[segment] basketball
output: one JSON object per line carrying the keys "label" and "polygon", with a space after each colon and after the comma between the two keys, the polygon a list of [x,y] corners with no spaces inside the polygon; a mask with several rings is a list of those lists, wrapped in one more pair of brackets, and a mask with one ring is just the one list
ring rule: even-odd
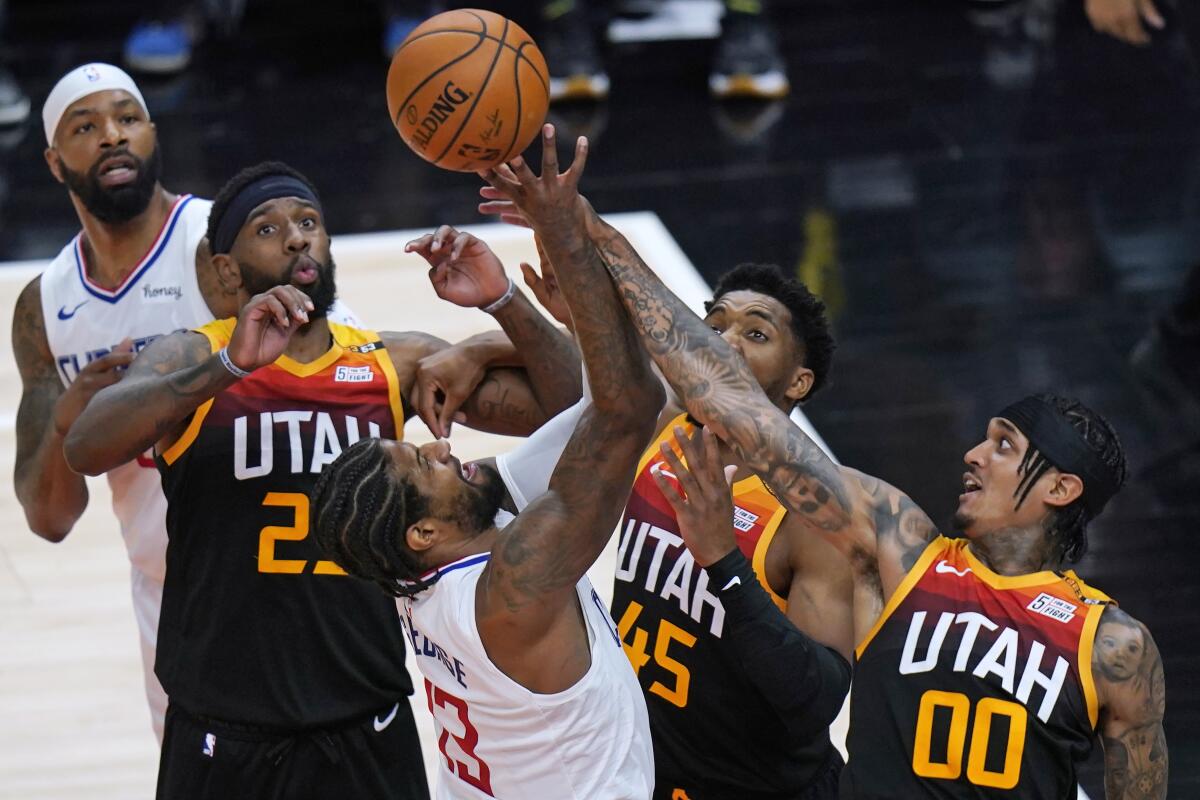
{"label": "basketball", "polygon": [[501,15],[478,9],[457,9],[438,14],[416,27],[395,52],[386,81],[389,114],[402,139],[418,156],[443,169],[468,172],[489,168],[506,161],[523,151],[532,142],[545,118],[549,100],[548,71],[544,57],[530,36],[519,26]]}

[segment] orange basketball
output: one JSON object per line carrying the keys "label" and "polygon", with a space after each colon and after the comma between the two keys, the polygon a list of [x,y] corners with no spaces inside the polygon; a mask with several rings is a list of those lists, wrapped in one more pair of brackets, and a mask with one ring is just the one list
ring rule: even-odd
{"label": "orange basketball", "polygon": [[505,162],[523,151],[537,134],[548,110],[548,70],[542,53],[524,29],[502,16],[485,10],[459,9],[438,14],[415,28],[394,53],[387,80],[387,97],[390,116],[403,141],[421,157],[439,167],[457,171],[477,171]]}

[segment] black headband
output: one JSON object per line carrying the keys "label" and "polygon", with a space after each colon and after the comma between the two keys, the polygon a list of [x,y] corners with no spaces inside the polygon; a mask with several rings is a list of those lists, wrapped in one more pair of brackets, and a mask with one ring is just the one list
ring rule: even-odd
{"label": "black headband", "polygon": [[1120,487],[1118,481],[1110,469],[1087,444],[1083,437],[1060,412],[1035,396],[1030,396],[1005,408],[998,416],[1010,420],[1025,435],[1029,442],[1047,461],[1061,472],[1077,475],[1084,483],[1082,499],[1094,519]]}
{"label": "black headband", "polygon": [[228,203],[222,216],[215,226],[214,240],[211,244],[213,254],[221,254],[229,252],[241,228],[253,210],[268,200],[284,197],[294,197],[309,201],[320,211],[320,203],[313,189],[303,181],[287,174],[270,174],[256,180],[242,188]]}

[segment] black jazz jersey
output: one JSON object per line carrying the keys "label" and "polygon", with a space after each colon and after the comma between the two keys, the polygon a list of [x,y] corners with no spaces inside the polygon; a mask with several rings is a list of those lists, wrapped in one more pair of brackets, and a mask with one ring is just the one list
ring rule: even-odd
{"label": "black jazz jersey", "polygon": [[1092,642],[1107,598],[1071,573],[1041,572],[1013,577],[997,575],[970,553],[966,540],[940,537],[932,541],[889,601],[873,630],[858,647],[848,737],[849,761],[842,775],[841,796],[849,800],[881,800],[894,798],[1064,800],[1076,798],[1076,766],[1092,749],[1099,710],[1091,669]]}
{"label": "black jazz jersey", "polygon": [[[371,583],[352,578],[323,556],[309,532],[309,491],[324,466],[360,437],[400,437],[404,419],[395,369],[375,334],[330,322],[334,345],[319,359],[304,365],[284,356],[223,391],[197,409],[181,438],[157,458],[167,502],[167,567],[155,670],[172,703],[194,714],[269,727],[294,728],[322,726],[371,714],[413,691],[404,663],[404,636],[395,602]],[[230,318],[201,327],[215,352],[229,341],[236,321]]]}
{"label": "black jazz jersey", "polygon": [[[674,513],[654,482],[650,470],[669,469],[658,448],[664,440],[674,445],[673,426],[693,427],[682,416],[668,425],[643,456],[620,528],[612,610],[624,647],[643,689],[649,711],[656,770],[655,798],[670,800],[780,800],[797,797],[836,757],[826,731],[811,741],[793,741],[765,696],[742,674],[723,637],[726,613],[704,570],[696,564],[684,544]],[[769,596],[785,611],[787,602],[772,591],[765,579],[764,556],[786,512],[758,477],[752,477],[733,484],[735,538]]]}

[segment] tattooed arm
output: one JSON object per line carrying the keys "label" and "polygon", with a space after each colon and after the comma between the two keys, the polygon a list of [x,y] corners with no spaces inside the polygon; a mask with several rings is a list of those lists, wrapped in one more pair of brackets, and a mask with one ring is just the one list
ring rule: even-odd
{"label": "tattooed arm", "polygon": [[732,446],[744,463],[767,482],[782,504],[801,517],[814,530],[837,535],[854,564],[859,586],[875,599],[865,607],[878,606],[892,592],[936,530],[930,519],[906,495],[878,480],[838,466],[783,413],[769,401],[743,360],[659,280],[624,237],[588,208],[585,213],[589,235],[599,251],[646,350],[692,414]]}
{"label": "tattooed arm", "polygon": [[[67,462],[77,471],[95,475],[124,463],[174,432],[197,407],[238,380],[211,351],[207,338],[201,333],[183,332],[156,339],[132,364],[124,380],[98,393],[73,425],[64,446]],[[242,309],[227,352],[234,365],[248,372],[272,362],[282,354],[292,334],[308,320],[307,312],[313,305],[304,293],[292,286],[278,286],[253,298]]]}
{"label": "tattooed arm", "polygon": [[14,488],[31,530],[48,541],[59,542],[67,535],[86,507],[89,495],[84,479],[69,467],[63,455],[63,441],[75,420],[94,393],[120,379],[122,369],[132,361],[133,355],[128,346],[94,360],[81,370],[69,388],[64,389],[49,347],[42,308],[39,276],[26,286],[19,296],[14,313],[12,332],[12,344],[22,383],[22,393],[16,421],[16,457],[14,473]]}
{"label": "tattooed arm", "polygon": [[[633,481],[637,461],[651,436],[663,395],[604,269],[580,236],[576,249],[556,252],[550,239],[543,242],[559,269],[559,284],[572,313],[592,395],[592,404],[585,408],[550,479],[548,491],[532,503],[499,535],[480,581],[475,603],[480,635],[492,659],[506,674],[534,691],[559,691],[575,683],[590,663],[587,636],[576,597],[576,584],[602,551],[616,524]],[[543,177],[533,176],[523,162],[515,162],[513,181],[490,173],[492,183],[521,196],[528,217],[549,226],[571,225],[576,198],[575,186],[586,158],[586,145],[581,141],[572,167],[560,176],[550,128],[544,141]]]}
{"label": "tattooed arm", "polygon": [[1165,711],[1165,684],[1161,655],[1147,627],[1114,605],[1105,609],[1096,633],[1093,650],[1092,667],[1100,707],[1100,731],[1105,757],[1105,788],[1107,800],[1161,800],[1167,796],[1168,755],[1162,722]]}
{"label": "tattooed arm", "polygon": [[179,332],[154,340],[136,359],[121,382],[98,393],[71,429],[64,446],[67,462],[79,473],[97,475],[130,460],[175,432],[194,410],[221,390],[237,381],[212,353],[208,340],[202,333]]}

